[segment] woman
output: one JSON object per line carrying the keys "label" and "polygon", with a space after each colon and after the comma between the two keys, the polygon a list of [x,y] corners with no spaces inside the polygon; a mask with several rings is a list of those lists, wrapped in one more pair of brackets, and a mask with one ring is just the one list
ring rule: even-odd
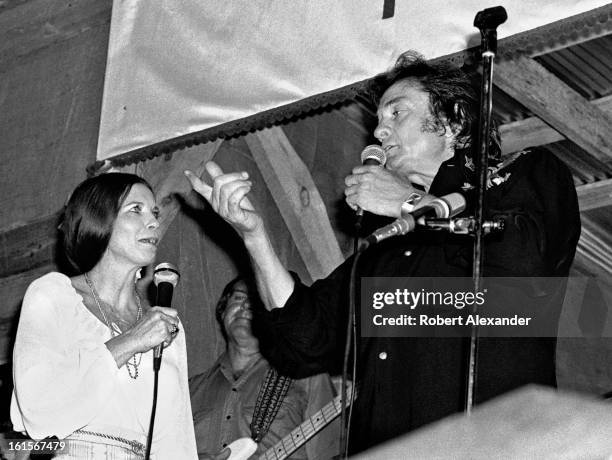
{"label": "woman", "polygon": [[137,288],[140,269],[154,262],[159,238],[158,210],[151,188],[143,179],[131,174],[109,173],[85,180],[74,191],[66,207],[61,227],[66,258],[79,275],[70,278],[54,271],[34,281],[29,287],[24,298],[14,350],[14,391],[11,406],[11,417],[16,431],[26,431],[34,440],[53,436],[66,440],[67,448],[63,458],[143,458],[152,404],[153,384],[152,349],[163,342],[165,348],[159,379],[159,391],[151,454],[156,459],[184,459],[197,458],[188,389],[185,336],[175,309],[148,306],[142,291]]}

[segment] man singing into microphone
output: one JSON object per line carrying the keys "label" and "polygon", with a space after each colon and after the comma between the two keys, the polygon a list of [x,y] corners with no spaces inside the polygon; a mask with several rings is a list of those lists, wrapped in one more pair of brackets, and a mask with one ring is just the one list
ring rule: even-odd
{"label": "man singing into microphone", "polygon": [[[392,70],[376,79],[374,87],[379,97],[375,135],[387,154],[386,166],[357,166],[345,180],[347,204],[381,216],[395,217],[432,199],[460,191],[467,199],[468,213],[473,209],[475,177],[474,161],[479,103],[478,93],[468,76],[458,69],[430,65],[414,53],[405,53]],[[212,204],[213,208],[239,231],[252,258],[260,294],[267,308],[268,337],[273,337],[277,345],[269,358],[279,370],[297,378],[332,369],[342,354],[347,320],[350,258],[326,278],[307,287],[285,269],[273,250],[261,216],[256,213],[247,196],[252,186],[246,173],[223,173],[214,162],[206,166],[214,182],[212,188],[188,172],[192,186]],[[578,205],[572,177],[566,166],[549,153],[530,150],[501,158],[498,133],[491,134],[486,218],[504,217],[505,231],[485,238],[485,277],[562,277],[568,274],[580,232]],[[464,400],[464,364],[466,340],[458,338],[380,338],[358,337],[358,378],[361,384],[351,424],[350,451],[354,453],[461,410]],[[357,272],[357,293],[361,277],[471,277],[473,239],[464,235],[423,231],[392,238],[371,247],[361,255]],[[476,403],[529,383],[555,385],[554,338],[499,339],[485,338],[480,341]],[[550,294],[544,290],[542,294],[554,321],[561,308],[563,293]],[[511,293],[519,299],[523,292]]]}

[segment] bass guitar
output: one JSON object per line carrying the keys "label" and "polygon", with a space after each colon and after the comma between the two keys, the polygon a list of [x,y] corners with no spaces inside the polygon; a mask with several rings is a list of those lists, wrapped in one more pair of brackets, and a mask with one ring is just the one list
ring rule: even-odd
{"label": "bass guitar", "polygon": [[[259,458],[259,460],[283,460],[287,458],[321,430],[341,414],[341,395],[339,395],[310,417],[293,430],[286,436],[273,446],[264,452]],[[228,447],[232,451],[228,460],[247,460],[255,453],[258,445],[250,438],[241,438],[232,442]],[[351,398],[352,388],[349,386],[346,393],[347,405]]]}

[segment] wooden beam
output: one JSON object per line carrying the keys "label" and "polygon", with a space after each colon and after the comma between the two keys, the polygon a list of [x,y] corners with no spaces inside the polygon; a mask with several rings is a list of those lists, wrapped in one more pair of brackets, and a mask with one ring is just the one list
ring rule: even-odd
{"label": "wooden beam", "polygon": [[[538,117],[531,117],[502,125],[499,128],[502,139],[502,152],[505,154],[516,152],[531,146],[538,146],[560,141],[566,139],[564,135],[552,128]],[[612,117],[612,95],[589,102],[605,113],[608,117]]]}
{"label": "wooden beam", "polygon": [[589,272],[604,279],[610,279],[612,276],[612,236],[598,225],[586,216],[582,216],[582,225],[581,234],[577,249],[576,262]]}
{"label": "wooden beam", "polygon": [[244,136],[271,194],[276,203],[312,279],[316,280],[326,276],[341,263],[344,259],[332,227],[323,201],[308,169],[296,152],[281,127],[274,127]]}
{"label": "wooden beam", "polygon": [[570,140],[603,162],[612,160],[612,119],[603,111],[589,102],[534,60],[523,56],[510,61],[502,61],[495,67],[495,77],[494,81],[496,85]]}
{"label": "wooden beam", "polygon": [[57,238],[57,228],[60,212],[47,216],[19,225],[14,224],[13,227],[0,232],[0,278],[32,270],[43,265],[49,264],[54,260]]}
{"label": "wooden beam", "polygon": [[609,179],[582,185],[576,187],[579,201],[580,211],[586,211],[612,205],[612,179]]}

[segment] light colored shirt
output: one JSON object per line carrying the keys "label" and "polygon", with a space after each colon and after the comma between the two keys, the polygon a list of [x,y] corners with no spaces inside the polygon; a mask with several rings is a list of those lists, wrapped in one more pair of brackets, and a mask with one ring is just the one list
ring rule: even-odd
{"label": "light colored shirt", "polygon": [[[23,301],[13,355],[14,387],[11,404],[11,417],[15,430],[26,432],[32,439],[40,439],[50,436],[65,438],[78,429],[94,430],[99,426],[116,427],[118,432],[135,432],[142,437],[136,441],[146,443],[152,404],[153,386],[152,351],[142,354],[137,379],[132,379],[124,365],[120,369],[105,344],[111,337],[110,329],[89,311],[68,277],[55,271],[34,281],[29,287]],[[186,350],[184,330],[182,326],[174,341],[164,352],[159,378],[158,400],[151,455],[154,459],[197,459],[188,388]]]}
{"label": "light colored shirt", "polygon": [[[236,439],[251,436],[250,425],[259,392],[270,366],[264,358],[260,358],[242,373],[238,379],[234,379],[228,356],[225,352],[209,370],[190,379],[190,385],[198,454],[216,454]],[[333,399],[333,389],[331,381],[326,373],[304,379],[294,380],[291,384],[280,408],[266,435],[261,441],[253,458],[257,458]],[[295,459],[325,460],[333,458],[339,451],[339,421],[337,418],[288,458]]]}

